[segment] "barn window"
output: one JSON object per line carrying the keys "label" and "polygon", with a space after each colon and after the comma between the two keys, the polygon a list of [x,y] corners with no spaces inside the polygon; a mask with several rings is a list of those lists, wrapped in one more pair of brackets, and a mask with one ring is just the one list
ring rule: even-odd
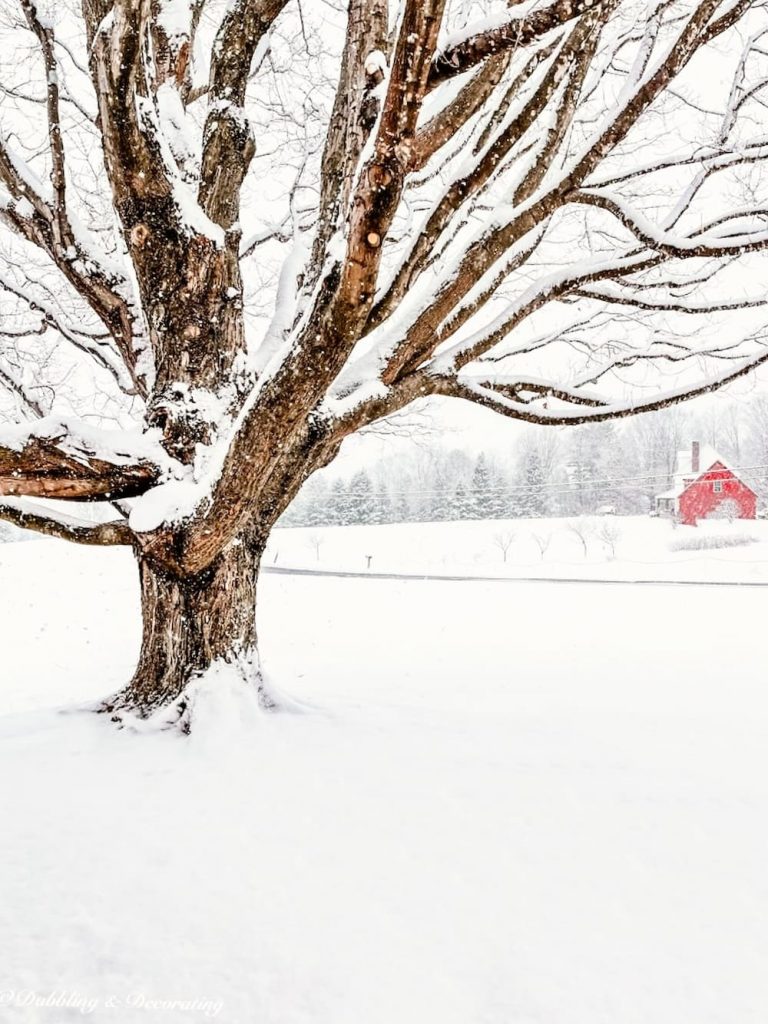
{"label": "barn window", "polygon": [[715,480],[713,484],[713,488],[715,493],[721,493],[723,489],[723,484],[722,480]]}

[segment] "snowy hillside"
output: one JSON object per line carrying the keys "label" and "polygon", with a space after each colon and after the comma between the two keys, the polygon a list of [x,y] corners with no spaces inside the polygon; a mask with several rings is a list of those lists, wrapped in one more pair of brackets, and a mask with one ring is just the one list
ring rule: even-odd
{"label": "snowy hillside", "polygon": [[[0,1006],[2,1024],[67,1024],[72,1021],[258,1024],[560,1024],[762,1024],[767,1003],[768,897],[766,886],[768,765],[763,596],[759,589],[362,580],[266,575],[262,585],[260,619],[266,669],[271,681],[311,706],[305,714],[254,715],[250,706],[222,693],[192,736],[120,733],[95,715],[57,712],[112,691],[129,675],[138,637],[135,583],[128,555],[42,542],[0,547],[0,617],[3,639],[0,734],[0,947],[3,951]],[[320,559],[332,561],[331,530]],[[485,568],[502,559],[489,549]]]}

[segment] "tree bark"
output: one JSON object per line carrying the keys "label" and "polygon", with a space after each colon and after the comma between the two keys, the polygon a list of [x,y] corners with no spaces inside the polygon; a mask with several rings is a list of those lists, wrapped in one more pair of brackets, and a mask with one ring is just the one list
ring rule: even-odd
{"label": "tree bark", "polygon": [[190,730],[190,685],[203,679],[212,666],[225,668],[253,689],[254,695],[264,707],[273,705],[263,688],[259,667],[255,617],[257,576],[265,541],[260,537],[246,534],[236,537],[206,569],[196,574],[180,575],[139,552],[138,559],[143,629],[141,648],[136,670],[128,686],[104,704],[104,709],[120,721],[126,713],[146,718],[162,708],[167,712],[167,724]]}

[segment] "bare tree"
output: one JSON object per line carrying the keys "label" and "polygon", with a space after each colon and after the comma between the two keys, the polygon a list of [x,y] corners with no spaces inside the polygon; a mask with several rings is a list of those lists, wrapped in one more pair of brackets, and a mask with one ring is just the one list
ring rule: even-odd
{"label": "bare tree", "polygon": [[493,538],[494,546],[500,550],[503,562],[506,563],[508,551],[514,542],[516,534],[512,531],[503,531],[495,534]]}
{"label": "bare tree", "polygon": [[588,543],[589,539],[593,534],[593,524],[587,521],[583,521],[575,520],[569,524],[567,528],[580,543],[585,559],[588,555]]}
{"label": "bare tree", "polygon": [[552,533],[546,533],[546,534],[534,532],[530,534],[539,551],[541,560],[543,561],[546,553],[552,542]]}
{"label": "bare tree", "polygon": [[[80,5],[8,0],[2,21],[0,172],[2,351],[25,352],[38,335],[55,343],[55,367],[74,396],[54,411],[0,353],[0,386],[16,396],[0,435],[2,517],[76,542],[131,545],[138,561],[145,632],[133,681],[105,705],[116,715],[174,705],[183,724],[191,717],[186,685],[220,660],[259,688],[254,613],[258,567],[270,529],[311,473],[332,461],[345,437],[430,396],[461,400],[531,424],[573,424],[661,408],[739,377],[768,359],[757,314],[766,297],[744,289],[768,243],[764,116],[766,62],[765,0],[556,0],[543,5],[486,0],[482,22],[466,24],[464,0],[355,0],[307,5],[286,0],[84,0]],[[121,519],[112,523],[72,522],[43,507],[47,498],[110,503]],[[709,81],[731,81],[721,97]],[[336,88],[323,75],[335,61]],[[727,315],[731,328],[706,331]]]}
{"label": "bare tree", "polygon": [[608,520],[603,520],[598,526],[596,530],[596,536],[604,545],[607,551],[610,560],[615,559],[616,550],[616,546],[621,537],[621,530],[617,524]]}
{"label": "bare tree", "polygon": [[318,533],[312,533],[307,536],[306,540],[307,546],[314,550],[316,558],[316,561],[320,562],[320,553],[324,538],[322,534]]}

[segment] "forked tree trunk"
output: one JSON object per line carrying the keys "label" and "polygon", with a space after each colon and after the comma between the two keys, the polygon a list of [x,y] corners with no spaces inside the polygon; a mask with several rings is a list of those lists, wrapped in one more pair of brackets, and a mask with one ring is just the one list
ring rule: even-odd
{"label": "forked tree trunk", "polygon": [[[296,702],[276,695],[266,687],[259,667],[255,616],[257,581],[261,560],[271,530],[309,475],[335,457],[340,442],[301,432],[295,445],[260,465],[252,456],[242,470],[265,483],[258,514],[199,571],[182,568],[188,564],[190,529],[164,533],[161,544],[148,533],[149,544],[137,554],[143,627],[141,649],[135,673],[129,684],[101,707],[122,723],[129,717],[147,718],[157,712],[159,725],[175,725],[189,732],[199,683],[213,667],[208,679],[214,690],[227,680],[245,684],[262,709],[296,709]],[[210,522],[210,535],[202,537],[215,545],[217,523]]]}
{"label": "forked tree trunk", "polygon": [[139,569],[143,631],[139,660],[132,680],[126,688],[105,704],[104,709],[119,719],[127,712],[144,718],[163,708],[168,708],[168,722],[188,726],[189,685],[201,679],[215,663],[228,665],[264,704],[269,704],[262,687],[257,652],[255,614],[257,578],[264,540],[242,535],[231,543],[208,568],[198,574],[186,576],[176,574],[139,556]]}

